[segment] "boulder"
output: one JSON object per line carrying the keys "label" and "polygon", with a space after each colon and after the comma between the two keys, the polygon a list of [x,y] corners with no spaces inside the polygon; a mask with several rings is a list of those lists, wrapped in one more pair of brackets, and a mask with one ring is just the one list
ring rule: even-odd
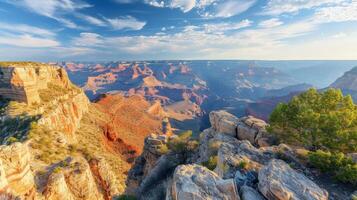
{"label": "boulder", "polygon": [[242,186],[241,188],[240,186],[239,192],[242,200],[265,200],[265,198],[257,191],[251,187],[247,186]]}
{"label": "boulder", "polygon": [[237,134],[236,133],[237,125],[239,121],[239,119],[233,115],[225,111],[212,111],[211,113],[210,111],[209,117],[212,129],[216,132],[220,133],[224,133],[230,135],[234,137],[236,137]]}
{"label": "boulder", "polygon": [[176,168],[170,187],[170,191],[166,197],[167,200],[216,200],[220,199],[225,200],[238,200],[240,199],[235,185],[233,179],[224,180],[217,175],[213,172],[202,166],[193,164],[194,165],[181,165]]}
{"label": "boulder", "polygon": [[247,117],[240,118],[240,122],[241,121],[238,125],[237,130],[237,135],[238,139],[243,140],[247,140],[251,142],[253,144],[260,147],[265,147],[273,145],[275,142],[275,138],[265,130],[268,125],[266,122],[260,119],[251,116],[247,116]]}
{"label": "boulder", "polygon": [[218,155],[217,166],[215,172],[220,176],[224,178],[233,178],[238,170],[240,170],[243,168],[248,171],[253,171],[258,172],[261,167],[269,162],[271,159],[276,157],[276,148],[272,147],[266,148],[257,148],[252,145],[249,141],[245,140],[242,141],[232,138],[231,137],[229,141],[225,141],[220,147],[218,151]]}
{"label": "boulder", "polygon": [[267,199],[274,200],[298,200],[302,199],[309,200],[328,200],[328,193],[317,185],[312,181],[302,174],[297,172],[291,168],[284,162],[273,158],[270,162],[259,171],[259,182],[258,186],[259,190]]}

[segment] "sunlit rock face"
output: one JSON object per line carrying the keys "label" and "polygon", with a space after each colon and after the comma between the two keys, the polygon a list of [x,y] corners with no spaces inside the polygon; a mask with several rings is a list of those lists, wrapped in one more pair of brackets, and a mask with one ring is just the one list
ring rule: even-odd
{"label": "sunlit rock face", "polygon": [[7,197],[9,198],[12,196],[20,197],[22,199],[30,199],[34,197],[35,193],[35,188],[34,175],[30,167],[31,155],[27,143],[23,144],[19,143],[15,143],[8,146],[0,146],[0,190],[5,192],[6,191],[10,194],[12,194]]}
{"label": "sunlit rock face", "polygon": [[68,87],[70,83],[67,74],[65,70],[61,68],[43,64],[33,63],[28,63],[24,64],[18,63],[11,63],[7,64],[1,64],[0,71],[0,94],[5,98],[16,101],[20,102],[24,102],[29,104],[36,103],[40,103],[39,90],[47,88],[47,84],[51,82],[54,83],[58,83],[66,87]]}

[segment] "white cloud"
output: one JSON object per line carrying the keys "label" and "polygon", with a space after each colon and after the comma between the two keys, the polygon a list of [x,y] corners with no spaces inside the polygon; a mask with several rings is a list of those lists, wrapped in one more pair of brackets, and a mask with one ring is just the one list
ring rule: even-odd
{"label": "white cloud", "polygon": [[324,5],[336,5],[347,1],[349,0],[269,0],[267,4],[264,9],[262,14],[269,15],[278,15],[286,13],[296,13],[301,10],[304,9],[309,9]]}
{"label": "white cloud", "polygon": [[259,23],[259,27],[266,28],[270,28],[279,26],[283,24],[282,20],[281,22],[280,19],[276,18],[272,18],[272,19],[265,20]]}
{"label": "white cloud", "polygon": [[170,6],[172,8],[180,8],[183,12],[187,12],[189,11],[196,6],[196,0],[172,0]]}
{"label": "white cloud", "polygon": [[313,17],[313,21],[319,23],[339,22],[352,21],[357,21],[357,1],[351,1],[353,2],[343,4],[338,6],[331,6],[319,8],[317,9],[315,14]]}
{"label": "white cloud", "polygon": [[103,40],[101,36],[99,34],[93,33],[80,33],[80,37],[74,39],[72,42],[74,45],[75,46],[97,46],[103,44]]}
{"label": "white cloud", "polygon": [[4,23],[0,22],[0,30],[5,31],[7,31],[13,33],[32,34],[40,36],[54,36],[55,34],[55,33],[46,29],[36,27],[27,25],[25,24],[12,24]]}
{"label": "white cloud", "polygon": [[62,23],[66,26],[70,28],[78,28],[78,26],[73,22],[67,19],[63,18],[62,13],[70,13],[80,9],[91,7],[92,6],[88,4],[81,1],[75,0],[20,0],[16,1],[11,1],[10,3],[23,7],[34,13],[54,19]]}
{"label": "white cloud", "polygon": [[247,19],[246,19],[236,23],[219,23],[205,24],[203,25],[205,32],[210,33],[219,33],[223,34],[224,32],[233,30],[237,30],[251,26],[253,22]]}
{"label": "white cloud", "polygon": [[91,24],[98,26],[107,26],[107,23],[100,19],[92,16],[81,14],[78,13],[76,16],[82,19]]}
{"label": "white cloud", "polygon": [[242,13],[246,11],[255,4],[255,0],[230,0],[223,3],[217,5],[217,7],[215,13],[213,13],[213,16],[220,17],[229,17],[237,15]]}
{"label": "white cloud", "polygon": [[144,0],[144,2],[152,6],[157,7],[165,7],[165,2],[161,0]]}
{"label": "white cloud", "polygon": [[150,5],[157,7],[162,7],[177,8],[181,10],[186,13],[193,9],[197,9],[198,14],[205,17],[220,17],[225,18],[237,15],[242,13],[246,11],[255,4],[256,0],[144,0],[144,2]]}
{"label": "white cloud", "polygon": [[15,35],[10,36],[6,36],[2,35],[0,38],[0,44],[7,45],[22,47],[42,48],[47,47],[55,47],[60,45],[60,43],[55,40],[51,39],[38,37],[27,34],[22,35],[15,36]]}
{"label": "white cloud", "polygon": [[130,30],[141,30],[146,24],[146,22],[140,21],[137,19],[131,16],[127,16],[118,18],[110,19],[106,19],[114,29],[119,30],[125,29]]}

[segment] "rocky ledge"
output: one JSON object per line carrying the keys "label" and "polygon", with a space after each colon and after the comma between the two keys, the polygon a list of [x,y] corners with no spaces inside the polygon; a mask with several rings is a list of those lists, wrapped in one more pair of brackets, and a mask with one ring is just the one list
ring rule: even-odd
{"label": "rocky ledge", "polygon": [[152,149],[163,149],[159,147],[171,142],[171,139],[164,136],[157,136],[153,135],[148,137],[142,156],[138,158],[128,177],[128,183],[135,181],[135,186],[128,184],[128,193],[134,195],[139,199],[195,200],[215,199],[270,200],[319,200],[336,199],[321,185],[311,179],[313,178],[299,157],[306,150],[290,147],[284,144],[275,145],[276,141],[266,130],[267,124],[261,120],[250,116],[238,118],[224,111],[216,111],[209,114],[212,127],[205,130],[200,135],[198,147],[193,151],[178,151],[172,148],[165,152],[158,152]]}

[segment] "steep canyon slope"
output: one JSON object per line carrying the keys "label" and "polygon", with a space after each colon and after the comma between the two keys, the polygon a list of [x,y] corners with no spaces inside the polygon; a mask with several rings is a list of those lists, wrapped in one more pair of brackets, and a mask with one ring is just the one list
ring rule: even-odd
{"label": "steep canyon slope", "polygon": [[133,96],[126,98],[118,94],[104,96],[96,103],[91,103],[82,90],[71,83],[64,69],[56,66],[39,63],[25,62],[13,62],[9,63],[0,63],[0,93],[1,97],[0,124],[1,140],[0,153],[0,179],[1,199],[11,199],[16,197],[22,199],[70,199],[79,200],[110,199],[124,192],[126,175],[131,166],[131,162],[141,153],[145,137],[151,133],[161,134],[164,129],[169,134],[171,130],[164,114],[159,112],[160,108],[152,109],[152,105],[140,96]]}

